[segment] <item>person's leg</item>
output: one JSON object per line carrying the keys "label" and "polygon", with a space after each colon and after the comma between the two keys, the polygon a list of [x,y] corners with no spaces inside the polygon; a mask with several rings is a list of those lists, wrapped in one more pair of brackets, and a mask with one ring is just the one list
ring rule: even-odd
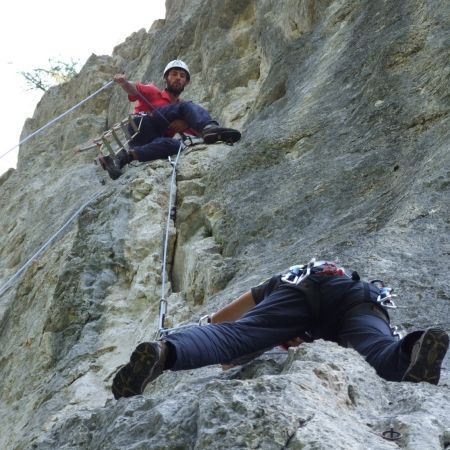
{"label": "person's leg", "polygon": [[275,291],[237,321],[203,326],[196,326],[164,337],[162,341],[140,343],[130,357],[130,362],[120,369],[114,378],[112,390],[116,399],[141,394],[148,383],[156,378],[165,370],[181,370],[195,368],[218,363],[228,363],[239,357],[277,345],[300,335],[311,326],[312,316],[306,301],[298,291],[284,287]]}
{"label": "person's leg", "polygon": [[158,109],[151,114],[158,129],[162,132],[174,121],[182,119],[188,124],[190,128],[201,134],[206,144],[212,144],[220,141],[232,144],[241,138],[241,133],[237,130],[229,128],[224,128],[219,126],[218,122],[212,119],[208,111],[202,107],[192,102],[185,102],[183,101],[158,108]]}
{"label": "person's leg", "polygon": [[117,153],[116,157],[107,156],[103,156],[98,159],[103,169],[107,171],[111,179],[116,180],[123,174],[122,170],[124,166],[135,160],[142,162],[152,161],[158,159],[165,159],[169,156],[177,154],[181,144],[180,140],[169,138],[156,138],[151,142],[141,146],[137,146],[128,150],[123,149]]}
{"label": "person's leg", "polygon": [[141,162],[145,162],[152,161],[158,159],[164,159],[172,155],[177,154],[181,143],[179,140],[171,138],[166,138],[160,137],[155,139],[151,142],[141,146],[134,146],[131,151],[134,160],[137,160]]}
{"label": "person's leg", "polygon": [[[137,115],[132,118],[137,128],[140,125],[139,131],[135,137],[131,139],[130,144],[132,146],[141,146],[146,144],[161,136],[161,132],[157,128],[154,119],[149,115]],[[131,125],[128,125],[128,130],[130,135],[134,135],[135,131]]]}
{"label": "person's leg", "polygon": [[401,342],[397,336],[392,335],[392,332],[387,322],[378,316],[366,314],[354,315],[344,318],[339,333],[339,340],[340,344],[346,347],[352,347],[362,355],[370,365],[372,365],[380,376],[390,381],[400,381],[409,363],[409,356],[406,352],[402,351]]}
{"label": "person's leg", "polygon": [[430,329],[425,332],[421,331],[414,332],[400,340],[393,335],[387,322],[376,315],[362,314],[346,317],[343,321],[339,334],[340,343],[347,347],[352,347],[362,355],[370,365],[372,365],[380,376],[389,381],[426,381],[437,385],[439,380],[441,364],[448,347],[448,335],[440,329]]}
{"label": "person's leg", "polygon": [[298,336],[310,327],[312,318],[308,305],[299,292],[289,288],[284,287],[276,290],[270,295],[237,321],[190,328],[183,332],[171,334],[165,337],[164,341],[171,345],[176,355],[171,370],[183,370],[221,363],[228,363],[240,357],[275,346]]}
{"label": "person's leg", "polygon": [[181,119],[187,122],[189,127],[199,132],[201,132],[206,125],[213,124],[218,125],[217,122],[212,119],[208,111],[199,105],[190,101],[182,101],[161,107],[152,113],[152,117],[157,127],[160,131],[164,131],[169,125],[173,121]]}

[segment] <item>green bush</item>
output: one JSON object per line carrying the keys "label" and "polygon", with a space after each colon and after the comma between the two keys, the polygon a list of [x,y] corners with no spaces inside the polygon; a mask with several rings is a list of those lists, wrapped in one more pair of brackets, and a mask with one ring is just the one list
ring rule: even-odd
{"label": "green bush", "polygon": [[77,75],[79,62],[72,59],[68,62],[57,60],[51,58],[48,60],[49,66],[48,68],[37,68],[30,71],[23,71],[19,72],[25,79],[30,90],[33,89],[41,90],[45,92],[52,86],[68,81]]}

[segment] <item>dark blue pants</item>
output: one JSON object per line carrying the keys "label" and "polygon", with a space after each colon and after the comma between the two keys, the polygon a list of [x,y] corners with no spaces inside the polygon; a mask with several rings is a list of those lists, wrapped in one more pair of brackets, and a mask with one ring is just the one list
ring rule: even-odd
{"label": "dark blue pants", "polygon": [[[171,138],[163,137],[164,133],[171,122],[181,119],[188,123],[190,128],[199,132],[207,125],[214,122],[207,110],[192,102],[186,102],[183,101],[164,106],[157,109],[142,117],[142,121],[140,130],[138,134],[131,142],[131,146],[138,158],[138,160],[142,162],[165,158],[178,152],[179,141]],[[138,122],[139,118],[134,120]],[[131,134],[133,129],[130,129]]]}
{"label": "dark blue pants", "polygon": [[133,146],[133,150],[137,157],[138,161],[143,162],[151,161],[159,159],[165,159],[169,156],[177,154],[180,144],[180,140],[171,138],[163,137],[158,137],[151,142],[147,144],[140,146]]}
{"label": "dark blue pants", "polygon": [[[288,287],[280,287],[272,293],[237,321],[191,328],[179,333],[168,335],[164,339],[174,346],[176,353],[176,360],[172,370],[190,369],[218,363],[228,363],[239,357],[275,346],[302,335],[317,325],[320,330],[321,318],[317,324],[307,302],[301,293]],[[331,309],[323,318],[328,327],[334,327],[336,331],[335,341],[345,346],[351,346],[363,356],[376,370],[381,377],[391,381],[400,381],[408,365],[409,357],[401,349],[402,342],[392,335],[389,325],[386,321],[374,314],[347,314],[340,318]],[[316,338],[324,337],[316,334]]]}

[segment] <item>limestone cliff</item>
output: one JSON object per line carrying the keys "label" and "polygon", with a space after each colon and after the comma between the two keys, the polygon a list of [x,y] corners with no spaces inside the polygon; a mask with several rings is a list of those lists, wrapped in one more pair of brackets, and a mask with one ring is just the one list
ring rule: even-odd
{"label": "limestone cliff", "polygon": [[[182,155],[177,180],[177,214],[171,228],[169,303],[169,325],[191,321],[217,308],[273,272],[314,257],[338,258],[367,278],[381,278],[397,289],[399,307],[392,319],[404,332],[438,323],[449,330],[449,191],[450,187],[449,114],[449,3],[442,0],[406,0],[401,2],[374,0],[199,0],[167,1],[167,18],[133,34],[109,56],[92,56],[76,79],[48,91],[23,129],[24,137],[105,84],[116,72],[123,71],[132,79],[159,81],[166,61],[180,57],[192,67],[192,82],[184,97],[205,105],[222,123],[242,129],[243,140],[233,147],[221,145],[195,147]],[[140,396],[116,402],[109,391],[113,375],[138,342],[154,338],[161,287],[161,259],[171,168],[167,161],[134,165],[115,183],[93,162],[94,153],[75,151],[131,111],[123,91],[114,86],[20,148],[18,168],[0,177],[1,238],[0,286],[4,284],[75,211],[88,202],[76,220],[0,297],[0,449],[223,449],[246,448],[277,449],[441,449],[450,447],[449,365],[447,357],[439,386],[384,382],[354,351],[319,341],[286,354],[268,354],[245,366],[224,373],[218,367],[164,374]],[[396,444],[380,437],[391,425],[404,436]]]}

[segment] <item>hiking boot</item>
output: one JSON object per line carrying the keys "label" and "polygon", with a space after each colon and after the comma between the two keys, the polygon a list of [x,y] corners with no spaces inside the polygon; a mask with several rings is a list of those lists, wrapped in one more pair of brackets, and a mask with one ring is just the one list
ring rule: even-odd
{"label": "hiking boot", "polygon": [[439,381],[442,362],[448,349],[449,339],[448,335],[442,329],[436,328],[431,328],[424,331],[422,335],[413,346],[411,353],[410,364],[403,376],[402,381],[416,382],[420,382],[424,381],[433,384],[437,385]]}
{"label": "hiking boot", "polygon": [[132,354],[129,362],[118,371],[113,380],[112,389],[115,399],[123,397],[129,397],[142,394],[147,384],[161,375],[164,369],[165,362],[167,355],[167,344],[161,341],[154,342],[145,342],[138,345]]}
{"label": "hiking boot", "polygon": [[233,145],[233,143],[239,141],[241,137],[241,133],[237,130],[229,128],[224,128],[214,125],[208,125],[202,130],[202,135],[203,139],[206,144],[213,144],[217,142],[223,142],[230,145]]}
{"label": "hiking boot", "polygon": [[132,155],[124,149],[121,149],[114,157],[110,155],[105,156],[101,155],[98,159],[103,169],[107,171],[111,179],[115,180],[119,178],[123,173],[122,168],[127,164],[132,161]]}

